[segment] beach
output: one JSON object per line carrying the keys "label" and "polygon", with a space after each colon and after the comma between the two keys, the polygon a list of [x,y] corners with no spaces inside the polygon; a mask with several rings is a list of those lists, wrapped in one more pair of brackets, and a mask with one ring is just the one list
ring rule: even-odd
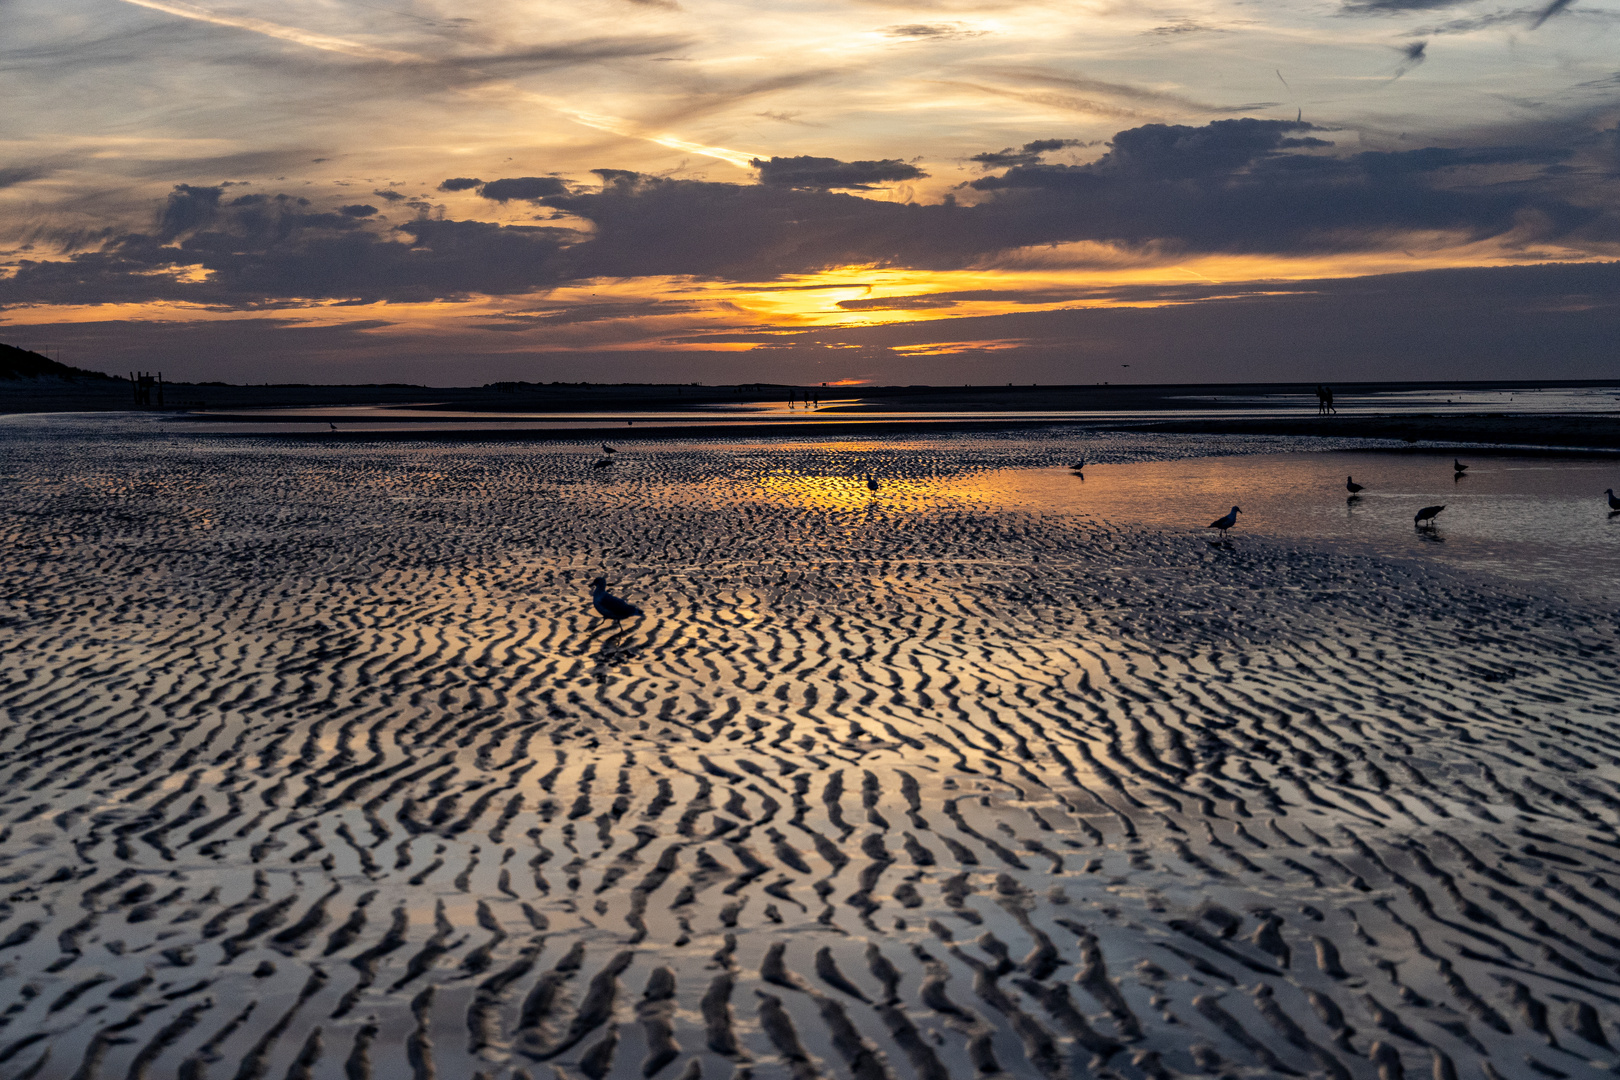
{"label": "beach", "polygon": [[[0,705],[0,1078],[327,1078],[963,1080],[984,1076],[1476,1078],[1591,1075],[1620,1061],[1620,780],[1614,595],[1503,573],[1425,551],[1399,514],[1401,551],[1242,520],[1226,547],[1199,528],[1231,505],[1206,489],[1159,496],[1151,515],[1011,495],[1006,476],[1170,461],[1394,447],[1393,442],[1042,430],[884,438],[638,440],[608,458],[595,443],[222,437],[147,422],[12,418],[0,474]],[[589,582],[598,575],[647,614],[616,629],[590,610]]]}

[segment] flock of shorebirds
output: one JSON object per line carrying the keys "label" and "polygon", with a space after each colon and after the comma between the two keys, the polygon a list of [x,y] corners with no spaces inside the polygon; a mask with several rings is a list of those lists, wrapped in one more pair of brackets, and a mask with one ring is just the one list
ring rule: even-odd
{"label": "flock of shorebirds", "polygon": [[[612,621],[617,632],[623,619],[642,616],[641,609],[607,592],[605,577],[596,577],[592,583],[592,603],[598,614]],[[1415,527],[1430,532],[1436,528],[1436,518],[1446,507],[1446,503],[1419,508],[1414,516]],[[1242,509],[1234,504],[1228,513],[1210,523],[1208,527],[1217,531],[1222,539],[1211,543],[1226,543],[1226,532],[1236,525]],[[1366,488],[1347,475],[1345,487],[1349,494],[1348,502],[1355,503]],[[1605,493],[1611,517],[1620,515],[1620,500],[1610,488]],[[606,456],[594,463],[594,468],[612,466],[616,449],[604,444],[602,448]],[[1454,480],[1462,479],[1470,467],[1454,457]],[[876,492],[880,487],[879,481],[867,473],[862,478],[869,491]],[[1069,468],[1072,473],[1082,478],[1087,462],[1083,457]]]}

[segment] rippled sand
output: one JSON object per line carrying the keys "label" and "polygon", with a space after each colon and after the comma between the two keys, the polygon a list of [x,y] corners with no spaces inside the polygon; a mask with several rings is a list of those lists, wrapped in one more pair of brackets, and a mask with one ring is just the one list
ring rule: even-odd
{"label": "rippled sand", "polygon": [[[1244,537],[1224,551],[1191,534],[992,509],[965,481],[1010,464],[1063,463],[1077,443],[943,440],[919,446],[636,447],[602,470],[582,447],[308,446],[69,437],[8,443],[0,505],[6,560],[0,609],[0,896],[0,1078],[712,1078],[963,1080],[982,1075],[1439,1077],[1575,1076],[1615,1063],[1620,1026],[1620,766],[1612,613],[1422,566]],[[601,571],[650,615],[615,638],[587,608],[587,581]]]}

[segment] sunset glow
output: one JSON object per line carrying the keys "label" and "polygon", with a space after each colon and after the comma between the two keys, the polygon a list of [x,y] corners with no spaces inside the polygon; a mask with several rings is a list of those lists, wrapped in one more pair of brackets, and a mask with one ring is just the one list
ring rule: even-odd
{"label": "sunset glow", "polygon": [[[705,356],[770,355],[776,382],[903,375],[910,360],[971,351],[1049,378],[1106,337],[1113,370],[1240,308],[1248,317],[1350,322],[1350,295],[1438,290],[1456,307],[1479,293],[1433,276],[1468,267],[1498,271],[1539,308],[1602,312],[1620,245],[1614,167],[1620,95],[1612,76],[1613,5],[1565,6],[1541,20],[1419,0],[1351,0],[1322,8],[1218,3],[1154,12],[1108,6],[829,4],[770,9],[720,2],[545,8],[510,1],[216,5],[178,0],[23,0],[8,6],[5,82],[13,108],[0,163],[0,326],[114,367],[166,365],[193,378],[251,378],[265,355],[283,356],[299,378],[473,381],[501,377],[703,378]],[[1087,312],[1143,311],[1131,332],[1081,330]],[[1355,353],[1376,368],[1384,344]],[[1185,356],[1181,378],[1210,361]],[[1275,376],[1281,354],[1255,360]]]}

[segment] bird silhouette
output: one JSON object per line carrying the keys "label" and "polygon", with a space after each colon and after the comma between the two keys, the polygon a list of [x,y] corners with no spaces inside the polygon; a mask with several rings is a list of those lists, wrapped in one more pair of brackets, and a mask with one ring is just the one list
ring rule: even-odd
{"label": "bird silhouette", "polygon": [[1605,493],[1608,505],[1612,514],[1620,514],[1620,498],[1616,497],[1612,489],[1606,489]]}
{"label": "bird silhouette", "polygon": [[603,444],[602,449],[605,454],[611,455],[617,453],[616,448],[605,444]]}
{"label": "bird silhouette", "polygon": [[874,477],[868,475],[866,478],[866,485],[870,491],[875,492],[879,490],[880,484]]}
{"label": "bird silhouette", "polygon": [[1087,463],[1086,459],[1083,456],[1079,461],[1071,466],[1071,470],[1076,473],[1082,473]]}
{"label": "bird silhouette", "polygon": [[1458,459],[1454,458],[1454,471],[1459,474],[1465,472],[1469,466],[1462,463]]}
{"label": "bird silhouette", "polygon": [[604,576],[598,576],[591,582],[592,594],[592,604],[598,614],[613,621],[617,633],[622,619],[639,617],[644,614],[641,609],[616,596],[610,594],[606,591],[607,583]]}
{"label": "bird silhouette", "polygon": [[1445,509],[1445,504],[1421,508],[1414,516],[1414,521],[1417,527],[1423,528],[1426,522],[1429,529],[1434,528],[1434,520],[1441,511]]}
{"label": "bird silhouette", "polygon": [[1237,506],[1233,506],[1228,514],[1212,522],[1209,527],[1220,531],[1223,537],[1228,529],[1235,526],[1238,514],[1242,512]]}
{"label": "bird silhouette", "polygon": [[1364,490],[1364,486],[1354,482],[1352,477],[1347,476],[1346,488],[1352,497]]}
{"label": "bird silhouette", "polygon": [[329,421],[329,427],[331,431],[335,432],[338,430],[335,425],[336,424]]}

